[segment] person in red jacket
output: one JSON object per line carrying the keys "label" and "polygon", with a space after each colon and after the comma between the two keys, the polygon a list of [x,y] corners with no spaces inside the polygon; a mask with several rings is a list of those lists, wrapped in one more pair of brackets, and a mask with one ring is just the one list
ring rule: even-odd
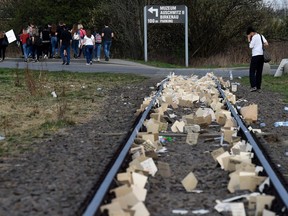
{"label": "person in red jacket", "polygon": [[30,35],[28,34],[26,29],[23,29],[22,34],[20,36],[20,40],[22,44],[24,55],[24,61],[27,62],[28,60],[28,53],[29,55],[28,51],[29,52],[28,48],[27,43],[30,38]]}

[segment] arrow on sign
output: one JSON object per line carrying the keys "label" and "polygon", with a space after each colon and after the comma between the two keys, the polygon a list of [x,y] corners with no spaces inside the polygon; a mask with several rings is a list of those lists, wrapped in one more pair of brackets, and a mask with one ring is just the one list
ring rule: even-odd
{"label": "arrow on sign", "polygon": [[154,10],[153,6],[147,10],[149,11],[149,12],[153,14],[155,11],[155,16],[158,17],[158,10],[156,7]]}

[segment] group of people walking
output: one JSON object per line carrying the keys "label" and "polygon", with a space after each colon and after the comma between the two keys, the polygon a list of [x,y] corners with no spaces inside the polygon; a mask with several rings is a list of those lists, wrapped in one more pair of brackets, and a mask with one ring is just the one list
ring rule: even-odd
{"label": "group of people walking", "polygon": [[[55,58],[59,51],[63,62],[61,63],[64,65],[70,65],[71,47],[72,49],[74,58],[80,57],[83,52],[87,65],[91,65],[94,57],[96,61],[100,61],[101,51],[101,47],[103,46],[105,61],[109,61],[110,55],[110,48],[114,34],[110,27],[106,23],[104,28],[100,32],[95,27],[93,31],[89,30],[91,29],[85,30],[82,24],[78,23],[73,25],[72,29],[69,30],[67,26],[61,21],[58,26],[54,24],[50,25],[46,25],[43,29],[39,28],[32,24],[29,24],[28,28],[23,28],[19,38],[19,39],[26,63],[31,55],[33,61],[39,61],[40,56],[44,53],[44,58]],[[262,74],[264,62],[263,53],[264,46],[268,46],[268,43],[266,39],[263,35],[257,33],[253,27],[248,27],[246,33],[249,46],[252,50],[252,56],[250,64],[249,74],[250,78],[251,92],[261,92]],[[5,60],[5,54],[8,42],[5,32],[0,32],[0,61]]]}
{"label": "group of people walking", "polygon": [[29,24],[28,28],[23,28],[21,34],[19,35],[19,39],[24,57],[24,61],[28,62],[31,57],[36,63],[42,55],[44,59],[51,58],[61,57],[63,65],[69,65],[71,60],[71,54],[75,58],[81,57],[82,53],[86,60],[86,65],[91,65],[93,60],[100,61],[101,55],[101,48],[103,47],[105,57],[105,61],[109,61],[110,55],[110,49],[114,35],[114,33],[107,23],[101,31],[94,27],[93,32],[89,29],[85,30],[81,23],[74,24],[70,30],[63,22],[59,22],[58,27],[57,24],[47,25],[43,28],[39,28],[32,24]]}

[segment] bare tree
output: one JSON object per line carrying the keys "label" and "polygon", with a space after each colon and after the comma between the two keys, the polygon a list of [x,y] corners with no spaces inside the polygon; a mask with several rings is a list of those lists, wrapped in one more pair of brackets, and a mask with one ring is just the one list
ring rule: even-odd
{"label": "bare tree", "polygon": [[15,4],[16,0],[1,0],[0,7],[0,28],[3,29],[7,28],[8,23],[13,17],[11,12],[13,4],[14,6]]}
{"label": "bare tree", "polygon": [[[223,51],[228,47],[246,41],[245,31],[248,25],[252,25],[256,27],[264,33],[269,32],[270,35],[274,34],[269,26],[273,25],[279,29],[287,22],[284,20],[275,22],[273,11],[264,5],[263,1],[259,0],[124,0],[103,0],[97,1],[87,0],[83,1],[71,0],[27,0],[23,1],[19,0],[1,0],[0,11],[1,18],[13,18],[13,26],[19,26],[33,18],[42,25],[62,19],[67,23],[84,22],[87,28],[92,28],[96,27],[100,30],[108,19],[109,23],[115,34],[112,49],[112,54],[118,55],[123,58],[127,57],[136,59],[143,58],[143,11],[145,5],[185,5],[188,7],[189,31],[189,52],[192,56],[207,57]],[[176,58],[180,59],[184,53],[184,24],[148,24],[148,45],[149,53],[155,57]],[[32,3],[27,6],[28,1]],[[13,5],[18,5],[17,9]]]}

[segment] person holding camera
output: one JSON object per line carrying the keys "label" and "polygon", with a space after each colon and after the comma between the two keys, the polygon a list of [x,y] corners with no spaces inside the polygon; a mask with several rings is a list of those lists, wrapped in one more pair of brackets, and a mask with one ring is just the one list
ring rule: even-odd
{"label": "person holding camera", "polygon": [[[255,91],[261,92],[262,73],[264,64],[263,49],[263,44],[268,47],[268,43],[266,39],[263,35],[257,33],[253,27],[248,27],[246,32],[249,45],[249,48],[252,49],[252,57],[251,59],[249,72],[250,82],[251,87],[250,92],[257,92]],[[262,45],[262,41],[263,39],[263,43]]]}

